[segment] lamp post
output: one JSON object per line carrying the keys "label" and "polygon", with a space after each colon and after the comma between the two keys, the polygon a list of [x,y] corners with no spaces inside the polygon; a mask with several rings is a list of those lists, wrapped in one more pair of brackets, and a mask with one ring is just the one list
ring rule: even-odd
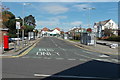
{"label": "lamp post", "polygon": [[21,4],[23,5],[23,16],[22,27],[23,27],[22,32],[22,40],[24,46],[24,19],[25,9],[25,5],[31,5],[31,3],[25,3]]}
{"label": "lamp post", "polygon": [[89,11],[88,14],[88,26],[90,29],[90,10],[95,10],[97,8],[90,7],[86,8],[82,8],[88,10]]}
{"label": "lamp post", "polygon": [[[87,8],[82,8],[88,10],[89,11],[88,14],[89,12],[88,19],[88,28],[92,27],[90,25],[90,10],[95,10],[97,8],[89,7]],[[96,34],[94,37],[94,46],[96,46]],[[95,35],[95,32],[94,33]]]}

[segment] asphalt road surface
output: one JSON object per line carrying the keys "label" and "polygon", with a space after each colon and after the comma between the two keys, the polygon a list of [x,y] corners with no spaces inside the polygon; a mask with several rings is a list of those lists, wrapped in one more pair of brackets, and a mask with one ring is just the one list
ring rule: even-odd
{"label": "asphalt road surface", "polygon": [[[27,55],[17,58],[3,58],[2,61],[2,74],[3,78],[35,78],[43,80],[53,80],[49,78],[53,78],[61,78],[65,78],[64,80],[68,79],[69,77],[69,80],[73,78],[75,78],[79,80],[81,78],[89,78],[93,80],[95,80],[92,78],[99,78],[96,80],[103,79],[117,79],[119,76],[119,66],[117,59],[111,56],[99,53],[88,51],[85,50],[75,46],[75,45],[63,40],[53,37],[45,37],[41,39],[37,44]],[[61,80],[63,79],[59,79]]]}

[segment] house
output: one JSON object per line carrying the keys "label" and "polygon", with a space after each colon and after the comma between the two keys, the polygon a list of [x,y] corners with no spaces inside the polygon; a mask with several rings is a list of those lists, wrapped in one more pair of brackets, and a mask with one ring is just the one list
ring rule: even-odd
{"label": "house", "polygon": [[62,34],[61,33],[60,28],[56,28],[52,30],[49,29],[45,27],[46,28],[43,28],[41,33],[43,37],[44,36],[54,36]]}
{"label": "house", "polygon": [[80,39],[80,35],[82,35],[79,33],[86,32],[86,29],[84,28],[78,27],[80,28],[75,27],[71,29],[68,31],[69,38],[72,39]]}
{"label": "house", "polygon": [[44,27],[42,30],[41,34],[43,35],[41,36],[47,36],[47,34],[49,30],[48,28]]}
{"label": "house", "polygon": [[55,28],[52,32],[49,33],[52,35],[60,35],[60,33],[61,33],[59,28]]}
{"label": "house", "polygon": [[112,31],[114,35],[118,35],[118,25],[111,19],[103,21],[101,21],[93,24],[95,25],[93,26],[95,30],[97,38],[98,37],[104,37],[105,36],[104,31],[106,29],[112,29]]}

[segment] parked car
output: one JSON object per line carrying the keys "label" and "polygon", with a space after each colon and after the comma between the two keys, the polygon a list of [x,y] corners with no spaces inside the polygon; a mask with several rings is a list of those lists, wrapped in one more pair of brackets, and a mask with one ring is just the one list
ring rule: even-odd
{"label": "parked car", "polygon": [[20,38],[10,38],[15,41],[19,40],[23,40]]}
{"label": "parked car", "polygon": [[9,43],[16,41],[11,38],[9,38]]}

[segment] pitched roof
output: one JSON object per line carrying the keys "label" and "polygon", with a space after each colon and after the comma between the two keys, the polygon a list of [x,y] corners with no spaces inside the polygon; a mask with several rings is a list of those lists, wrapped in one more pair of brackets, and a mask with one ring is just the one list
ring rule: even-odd
{"label": "pitched roof", "polygon": [[60,30],[60,28],[54,28],[57,29],[59,32]]}
{"label": "pitched roof", "polygon": [[44,31],[49,31],[49,29],[45,27],[41,30]]}
{"label": "pitched roof", "polygon": [[110,19],[109,20],[101,21],[94,24],[97,26],[104,25],[112,19]]}

